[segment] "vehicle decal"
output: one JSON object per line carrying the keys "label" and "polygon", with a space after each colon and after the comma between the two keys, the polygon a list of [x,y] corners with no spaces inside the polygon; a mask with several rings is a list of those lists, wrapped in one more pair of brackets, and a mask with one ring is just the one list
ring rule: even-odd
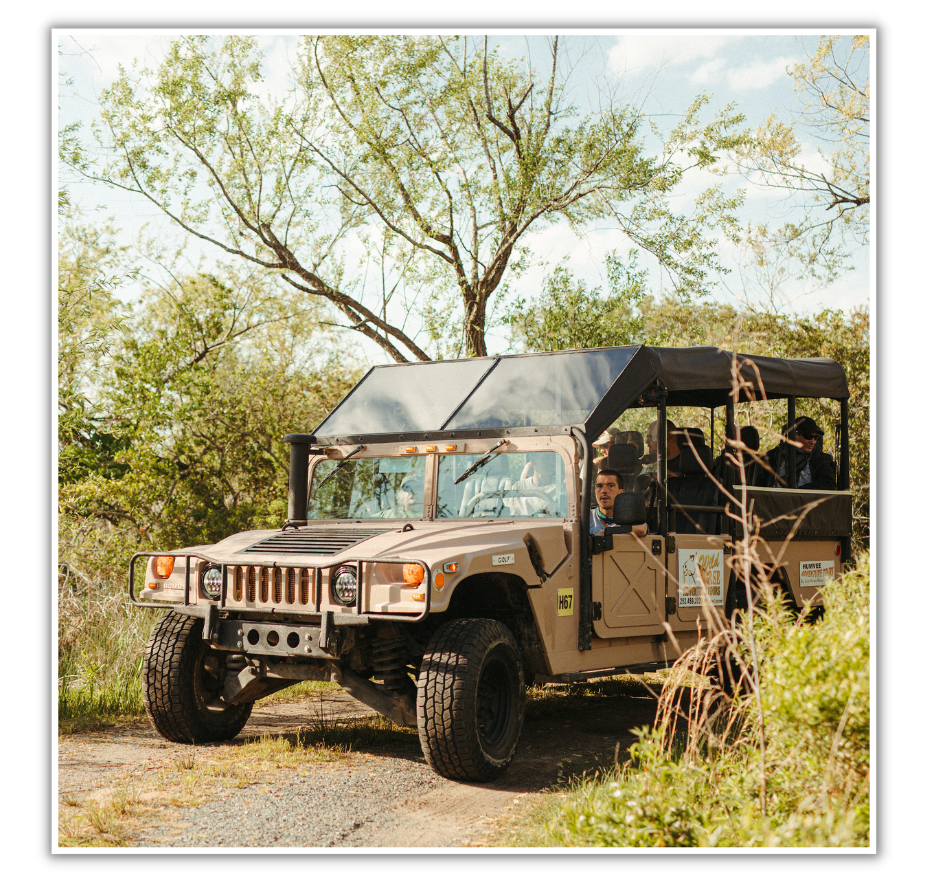
{"label": "vehicle decal", "polygon": [[722,549],[680,549],[678,562],[679,578],[679,607],[695,607],[702,606],[704,594],[712,605],[720,606],[724,605],[724,562]]}
{"label": "vehicle decal", "polygon": [[560,588],[558,591],[558,616],[569,616],[573,615],[573,608],[574,600],[572,588]]}
{"label": "vehicle decal", "polygon": [[514,554],[507,554],[503,555],[492,555],[492,565],[503,565],[514,564],[515,560]]}
{"label": "vehicle decal", "polygon": [[801,587],[816,586],[822,586],[834,578],[835,561],[817,561],[805,562],[801,561],[799,564],[800,575],[799,576],[799,583]]}

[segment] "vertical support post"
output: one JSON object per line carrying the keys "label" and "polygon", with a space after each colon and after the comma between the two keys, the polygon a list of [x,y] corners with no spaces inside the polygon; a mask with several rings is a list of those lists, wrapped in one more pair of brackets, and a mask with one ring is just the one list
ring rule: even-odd
{"label": "vertical support post", "polygon": [[583,450],[584,468],[581,493],[580,521],[579,596],[578,650],[591,650],[592,625],[591,621],[592,603],[592,558],[590,544],[590,510],[592,475],[592,463],[589,443],[584,433],[577,427],[573,426],[572,431],[574,437]]}
{"label": "vertical support post", "polygon": [[[786,443],[784,447],[786,470],[786,486],[792,489],[797,489],[798,478],[796,475],[796,463],[795,450],[792,443]],[[787,437],[791,438],[793,433],[792,429],[796,416],[795,397],[789,397],[787,400],[788,404],[787,417]]]}
{"label": "vertical support post", "polygon": [[[849,441],[849,415],[848,398],[843,398],[840,403],[841,442],[840,442],[838,488],[843,491],[850,489],[850,464]],[[851,562],[852,554],[852,539],[850,535],[842,540],[842,554],[841,561],[843,565]]]}
{"label": "vertical support post", "polygon": [[659,525],[662,535],[667,535],[670,531],[670,512],[668,500],[668,484],[667,463],[668,441],[668,429],[666,421],[666,397],[662,396],[657,411],[657,477],[661,485],[662,490],[661,501],[658,506],[661,510],[659,514]]}
{"label": "vertical support post", "polygon": [[838,490],[850,490],[850,466],[849,443],[849,415],[848,398],[843,398],[840,402],[840,412],[841,434],[840,444]]}
{"label": "vertical support post", "polygon": [[[737,457],[737,449],[729,442],[737,438],[734,413],[734,402],[729,394],[725,406],[725,443],[721,477],[718,478],[727,491],[731,492],[735,486],[735,481],[739,479],[737,470],[732,463],[732,459]],[[728,532],[734,535],[730,526],[726,528],[727,515],[719,515],[718,522],[719,529],[722,534]],[[728,500],[725,494],[719,493],[718,499],[719,505],[726,505]],[[713,428],[713,450],[714,454],[714,426]],[[714,407],[713,409],[713,423],[714,421]]]}

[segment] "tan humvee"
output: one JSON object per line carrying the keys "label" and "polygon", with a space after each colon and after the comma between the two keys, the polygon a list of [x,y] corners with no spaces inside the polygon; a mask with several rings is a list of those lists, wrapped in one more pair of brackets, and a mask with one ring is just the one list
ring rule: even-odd
{"label": "tan humvee", "polygon": [[[781,479],[742,489],[745,506],[761,520],[760,554],[792,606],[803,606],[848,558],[852,500],[848,491],[848,392],[842,367],[828,359],[789,361],[729,354],[713,348],[665,349],[629,347],[374,367],[313,433],[287,436],[291,448],[289,518],[280,530],[244,531],[214,545],[135,554],[130,570],[130,598],[140,606],[170,607],[147,646],[143,680],[147,710],[158,732],[174,742],[206,742],[233,738],[245,724],[255,700],[300,680],[333,680],[358,699],[400,723],[417,726],[425,756],[438,772],[453,779],[490,780],[510,764],[522,726],[525,682],[574,681],[605,674],[651,671],[670,664],[706,630],[706,604],[728,614],[748,599],[727,558],[743,527],[725,494],[741,488],[727,461],[711,459],[717,409],[732,440],[736,405],[747,400],[786,398],[792,423],[798,398],[834,398],[841,404],[836,491],[786,489]],[[611,446],[610,467],[622,470],[628,491],[614,502],[618,523],[647,521],[649,533],[638,537],[626,526],[590,533],[595,472],[593,443],[606,428],[664,422],[672,407],[703,407],[711,415],[709,445],[700,429],[687,430],[676,476],[670,476],[662,449],[638,462],[637,447]],[[792,467],[795,453],[787,446],[780,464]],[[142,584],[135,564],[147,558]]]}

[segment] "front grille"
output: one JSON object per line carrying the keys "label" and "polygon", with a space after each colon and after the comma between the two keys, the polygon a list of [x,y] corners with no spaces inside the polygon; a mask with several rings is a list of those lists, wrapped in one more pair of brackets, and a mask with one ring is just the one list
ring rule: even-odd
{"label": "front grille", "polygon": [[285,531],[248,547],[245,552],[256,552],[310,556],[334,556],[359,543],[389,530],[351,530],[339,529],[325,530],[310,528],[302,528]]}
{"label": "front grille", "polygon": [[228,586],[233,601],[237,603],[268,605],[308,606],[310,602],[310,588],[314,588],[315,576],[315,568],[240,566],[228,566]]}

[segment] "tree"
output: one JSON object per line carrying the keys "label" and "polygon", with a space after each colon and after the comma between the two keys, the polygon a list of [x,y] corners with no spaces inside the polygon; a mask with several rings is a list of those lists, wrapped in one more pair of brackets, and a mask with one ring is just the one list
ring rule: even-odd
{"label": "tree", "polygon": [[519,340],[523,351],[548,351],[613,346],[642,341],[645,337],[644,322],[638,306],[648,298],[645,288],[646,272],[636,268],[636,252],[632,250],[627,267],[613,253],[606,258],[608,283],[606,297],[599,286],[589,290],[583,280],[573,280],[571,273],[562,265],[557,266],[546,280],[539,298],[519,300],[505,315],[505,320]]}
{"label": "tree", "polygon": [[[301,39],[294,68],[295,83],[286,99],[263,95],[263,57],[253,38],[236,36],[217,41],[198,36],[175,40],[158,72],[122,73],[102,97],[102,125],[94,130],[103,153],[99,164],[72,140],[62,152],[62,159],[83,174],[145,196],[186,231],[245,261],[280,273],[294,289],[331,303],[350,327],[374,341],[395,360],[429,359],[406,320],[420,313],[418,302],[448,291],[458,292],[465,354],[484,355],[489,301],[515,268],[523,239],[538,228],[564,218],[577,232],[600,218],[618,225],[628,238],[660,261],[681,294],[705,293],[708,272],[718,270],[715,227],[732,233],[739,196],[727,197],[716,187],[703,189],[689,214],[671,212],[667,197],[692,169],[715,169],[720,153],[740,144],[739,118],[728,108],[706,124],[700,120],[708,98],[699,97],[669,134],[656,131],[640,110],[612,103],[600,113],[584,114],[565,98],[559,38],[551,42],[551,67],[544,76],[501,55],[482,38],[344,35]],[[646,154],[642,140],[648,133],[663,143],[657,155]]]}
{"label": "tree", "polygon": [[[100,392],[95,429],[107,429],[115,445],[110,466],[80,458],[96,442],[90,438],[60,451],[60,504],[65,516],[129,529],[137,544],[171,546],[213,541],[234,532],[281,522],[285,514],[288,449],[282,439],[287,432],[312,429],[351,385],[358,367],[332,358],[333,343],[314,329],[314,317],[269,312],[284,307],[270,295],[269,281],[212,275],[183,276],[169,286],[148,288],[97,380]],[[317,336],[315,350],[307,348],[311,335]]]}
{"label": "tree", "polygon": [[790,193],[801,218],[771,231],[767,225],[754,226],[748,233],[749,240],[762,250],[767,249],[795,260],[801,269],[800,277],[812,276],[829,282],[843,269],[853,245],[869,242],[870,175],[870,39],[866,34],[848,37],[825,36],[820,39],[809,62],[795,65],[791,73],[801,104],[799,123],[819,141],[820,165],[808,164],[793,128],[772,114],[751,138],[732,152],[739,169],[753,181]]}

